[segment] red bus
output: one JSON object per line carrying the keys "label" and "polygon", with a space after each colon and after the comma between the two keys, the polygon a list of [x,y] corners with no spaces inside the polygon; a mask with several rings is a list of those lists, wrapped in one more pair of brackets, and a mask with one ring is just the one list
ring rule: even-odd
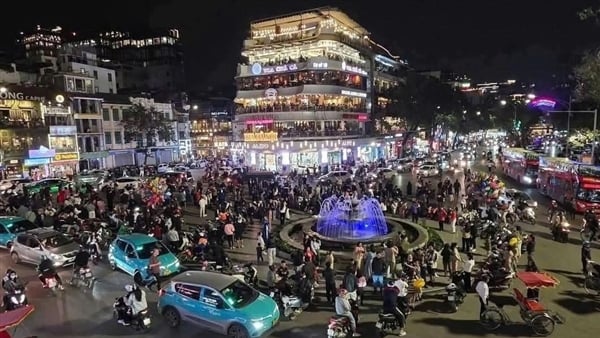
{"label": "red bus", "polygon": [[537,182],[540,154],[521,148],[508,148],[503,150],[501,166],[504,174],[524,185],[533,185]]}
{"label": "red bus", "polygon": [[583,212],[591,208],[595,212],[600,211],[600,167],[578,163],[564,158],[547,158],[541,157],[540,164],[538,186],[541,193],[548,196],[560,203],[571,203],[577,212]]}

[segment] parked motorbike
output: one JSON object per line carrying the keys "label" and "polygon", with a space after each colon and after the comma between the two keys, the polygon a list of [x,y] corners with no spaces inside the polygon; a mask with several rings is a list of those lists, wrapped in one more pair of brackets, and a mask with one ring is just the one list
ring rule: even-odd
{"label": "parked motorbike", "polygon": [[301,313],[305,308],[301,298],[294,295],[288,296],[280,294],[282,293],[278,290],[274,290],[270,292],[270,297],[274,299],[278,305],[283,316],[288,319],[291,320],[295,319],[297,315]]}
{"label": "parked motorbike", "polygon": [[[389,313],[380,312],[378,315],[378,320],[375,325],[379,332],[379,337],[384,337],[388,335],[392,335],[394,332],[399,330],[403,328],[402,322],[397,319],[395,314]],[[401,312],[403,317],[403,321],[405,321],[404,313]]]}
{"label": "parked motorbike", "polygon": [[457,312],[459,307],[463,303],[465,296],[464,292],[456,283],[449,283],[445,288],[447,293],[446,298],[446,303],[451,313],[452,312]]}
{"label": "parked motorbike", "polygon": [[504,269],[496,269],[494,270],[482,270],[479,276],[480,279],[483,275],[487,275],[489,278],[488,286],[490,290],[494,290],[496,291],[501,290],[505,290],[509,288],[513,277],[514,277],[514,273],[507,271]]}
{"label": "parked motorbike", "polygon": [[[350,322],[348,318],[344,316],[335,315],[329,318],[329,322],[327,330],[327,338],[346,338],[351,337],[353,333]],[[350,299],[350,304],[352,309],[352,313],[357,324],[358,324],[359,320],[358,311],[358,304]]]}
{"label": "parked motorbike", "polygon": [[552,232],[553,240],[563,243],[567,243],[570,232],[570,224],[566,221],[559,224],[553,226],[551,232]]}

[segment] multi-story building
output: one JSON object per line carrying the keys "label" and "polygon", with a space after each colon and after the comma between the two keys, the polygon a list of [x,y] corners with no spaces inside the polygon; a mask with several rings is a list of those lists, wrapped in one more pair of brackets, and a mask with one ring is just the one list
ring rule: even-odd
{"label": "multi-story building", "polygon": [[[102,95],[102,129],[104,133],[104,141],[108,155],[106,162],[106,166],[110,168],[119,166],[128,165],[158,164],[158,163],[175,161],[181,158],[180,154],[182,150],[179,143],[178,123],[171,103],[159,103],[147,98],[133,98],[121,95]],[[123,112],[136,103],[153,107],[158,111],[163,113],[166,119],[172,121],[172,128],[174,132],[174,140],[167,142],[159,140],[153,140],[154,143],[147,143],[147,140],[126,142],[124,126],[121,122],[123,118]]]}
{"label": "multi-story building", "polygon": [[192,105],[190,113],[191,142],[192,152],[195,157],[208,156],[227,155],[231,144],[232,120],[235,108],[233,101],[227,98],[217,97],[210,97]]}
{"label": "multi-story building", "polygon": [[[62,73],[54,77],[59,82],[55,84],[62,87],[66,87],[71,91],[76,91],[89,93],[89,78],[93,78],[94,85],[92,89],[94,93],[104,93],[117,94],[117,83],[115,70],[105,67],[93,49],[84,48],[71,44],[64,44],[60,50],[58,62],[58,71]],[[79,75],[76,77],[72,74]]]}
{"label": "multi-story building", "polygon": [[371,40],[368,31],[341,11],[334,8],[320,8],[252,22],[249,37],[245,40],[242,54],[249,62],[239,65],[236,79],[238,90],[235,101],[238,105],[233,124],[233,136],[240,156],[247,155],[246,164],[265,169],[288,167],[317,166],[323,164],[337,164],[345,161],[372,160],[383,156],[382,148],[373,140],[367,138],[371,123],[370,114],[373,108],[375,69],[375,58],[382,48]]}

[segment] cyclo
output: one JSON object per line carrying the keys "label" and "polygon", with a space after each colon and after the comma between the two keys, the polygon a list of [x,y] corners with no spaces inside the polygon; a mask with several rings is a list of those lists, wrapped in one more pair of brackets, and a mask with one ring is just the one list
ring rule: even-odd
{"label": "cyclo", "polygon": [[[566,320],[562,316],[548,309],[546,309],[539,299],[539,290],[542,288],[558,286],[559,281],[547,273],[537,272],[523,272],[517,273],[516,277],[524,284],[527,290],[525,295],[515,288],[514,291],[514,296],[520,308],[520,315],[525,324],[530,327],[535,335],[540,336],[547,336],[553,333],[556,324],[564,324]],[[500,306],[490,305],[481,316],[480,322],[486,329],[491,331],[497,329],[501,326],[511,323],[510,319]]]}

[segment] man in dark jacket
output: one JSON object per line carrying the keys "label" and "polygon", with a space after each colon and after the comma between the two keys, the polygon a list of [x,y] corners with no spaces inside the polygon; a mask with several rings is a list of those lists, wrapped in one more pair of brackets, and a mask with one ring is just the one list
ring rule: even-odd
{"label": "man in dark jacket", "polygon": [[326,296],[327,300],[329,303],[333,303],[335,299],[336,295],[336,291],[335,272],[336,271],[331,268],[331,264],[332,263],[328,262],[323,272],[323,277],[325,282]]}
{"label": "man in dark jacket", "polygon": [[373,287],[375,293],[383,288],[384,272],[385,274],[386,268],[385,263],[381,252],[378,252],[374,258],[371,264],[372,274]]}
{"label": "man in dark jacket", "polygon": [[349,299],[356,301],[357,299],[357,292],[358,280],[356,276],[356,272],[353,267],[354,266],[349,266],[347,269],[345,274],[343,278],[342,287],[347,291]]}
{"label": "man in dark jacket", "polygon": [[394,285],[394,281],[390,280],[387,285],[383,290],[383,312],[387,314],[394,314],[400,326],[400,331],[399,336],[403,336],[407,334],[404,329],[405,325],[405,316],[402,312],[398,307],[397,302],[398,304],[399,289]]}

